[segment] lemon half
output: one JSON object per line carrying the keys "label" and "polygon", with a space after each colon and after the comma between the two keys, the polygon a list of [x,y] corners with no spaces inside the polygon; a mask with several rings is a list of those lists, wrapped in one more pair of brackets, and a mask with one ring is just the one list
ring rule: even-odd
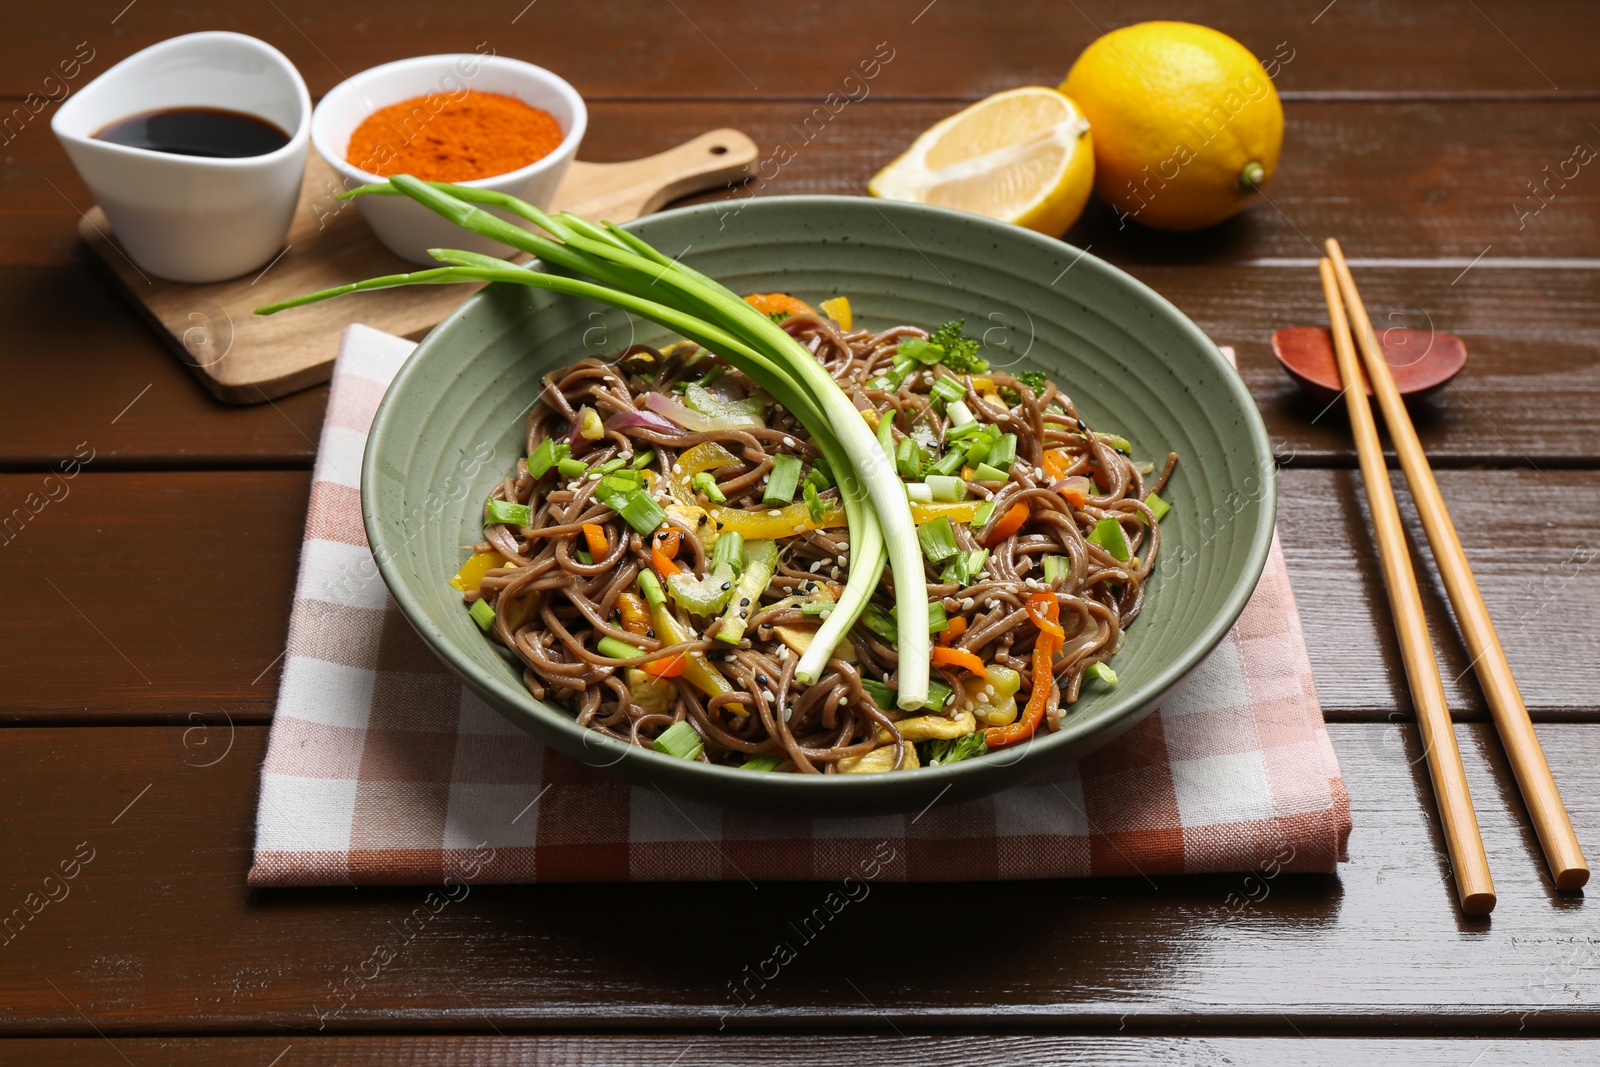
{"label": "lemon half", "polygon": [[1080,216],[1094,184],[1094,150],[1088,122],[1073,101],[1057,90],[1043,87],[1024,87],[993,95],[934,125],[917,138],[908,150],[872,178],[867,189],[875,197],[950,207],[1013,223],[1057,237]]}

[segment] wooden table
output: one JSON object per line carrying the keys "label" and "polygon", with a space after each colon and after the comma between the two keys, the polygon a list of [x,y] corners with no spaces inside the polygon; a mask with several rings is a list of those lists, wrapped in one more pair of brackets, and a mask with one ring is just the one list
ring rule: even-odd
{"label": "wooden table", "polygon": [[[1581,836],[1600,855],[1600,374],[1600,168],[1566,162],[1600,144],[1600,10],[1584,0],[1389,4],[1077,0],[651,4],[285,0],[256,5],[113,0],[72,11],[34,4],[8,14],[0,42],[0,159],[0,516],[29,515],[0,536],[0,892],[0,916],[13,914],[62,862],[80,861],[68,892],[0,937],[0,1063],[87,1063],[698,1062],[1077,1062],[1494,1064],[1586,1059],[1570,1042],[1600,1025],[1600,945],[1591,904],[1553,891],[1430,566],[1423,586],[1501,899],[1491,921],[1463,919],[1455,905],[1342,416],[1301,401],[1268,352],[1273,327],[1325,320],[1312,257],[1322,236],[1341,237],[1378,324],[1447,329],[1467,339],[1469,369],[1418,421]],[[850,193],[930,123],[981,95],[1019,84],[1054,84],[1098,31],[1160,16],[1200,20],[1279,60],[1288,129],[1282,170],[1253,211],[1209,232],[1179,238],[1118,227],[1096,206],[1068,237],[1151,283],[1238,356],[1284,460],[1280,529],[1355,816],[1349,862],[1336,877],[1281,877],[1258,889],[1233,876],[933,887],[881,885],[749,1006],[731,1013],[727,985],[815,901],[810,884],[482,887],[440,914],[339,1014],[328,994],[419,901],[422,888],[246,891],[257,781],[277,679],[325,387],[244,410],[215,405],[81,257],[73,226],[90,198],[47,129],[56,62],[93,49],[74,86],[156,39],[203,28],[236,28],[282,47],[319,95],[345,75],[407,54],[487,48],[551,65],[575,81],[593,107],[586,159],[629,159],[723,124],[797,151],[762,191]],[[869,93],[804,142],[805,117],[884,41],[895,51]],[[1002,901],[1020,920],[990,933],[915,919],[949,895]],[[50,476],[76,455],[85,467],[68,482]],[[682,926],[710,913],[727,917],[715,928]]]}

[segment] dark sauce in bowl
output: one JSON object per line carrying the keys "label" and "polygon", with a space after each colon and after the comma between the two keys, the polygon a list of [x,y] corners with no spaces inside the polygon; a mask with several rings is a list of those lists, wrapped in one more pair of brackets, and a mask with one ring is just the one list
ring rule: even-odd
{"label": "dark sauce in bowl", "polygon": [[180,107],[140,113],[112,122],[93,135],[95,139],[125,146],[172,154],[213,158],[243,158],[269,154],[287,145],[291,137],[273,123],[254,115],[232,110],[207,107]]}

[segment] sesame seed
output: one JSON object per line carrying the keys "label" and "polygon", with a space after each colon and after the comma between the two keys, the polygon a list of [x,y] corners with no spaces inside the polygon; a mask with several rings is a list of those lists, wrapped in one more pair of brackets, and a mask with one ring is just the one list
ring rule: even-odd
{"label": "sesame seed", "polygon": [[770,689],[762,689],[762,695],[769,704],[775,701],[775,696]]}
{"label": "sesame seed", "polygon": [[830,577],[835,580],[839,579],[841,571],[837,566],[830,569]]}
{"label": "sesame seed", "polygon": [[781,515],[781,510],[777,509],[770,509],[767,514],[772,517],[776,517]]}
{"label": "sesame seed", "polygon": [[845,555],[841,555],[837,557],[837,564],[841,567],[848,565],[848,557]]}
{"label": "sesame seed", "polygon": [[959,603],[961,610],[966,611],[972,610],[975,605],[975,600],[971,597],[966,597],[961,599]]}
{"label": "sesame seed", "polygon": [[824,560],[816,560],[808,568],[809,573],[816,573],[823,564]]}
{"label": "sesame seed", "polygon": [[784,446],[792,448],[796,446],[796,440],[787,435],[782,439]]}
{"label": "sesame seed", "polygon": [[681,474],[683,470],[681,462],[674,462],[672,469],[674,473]]}

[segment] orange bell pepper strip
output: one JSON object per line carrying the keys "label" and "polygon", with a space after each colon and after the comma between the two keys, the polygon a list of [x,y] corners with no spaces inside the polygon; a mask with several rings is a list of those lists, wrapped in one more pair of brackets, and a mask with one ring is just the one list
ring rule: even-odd
{"label": "orange bell pepper strip", "polygon": [[965,633],[968,627],[968,620],[963,616],[957,616],[947,620],[947,628],[939,634],[939,641],[941,645],[949,645]]}
{"label": "orange bell pepper strip", "polygon": [[986,672],[984,663],[977,655],[967,650],[941,645],[931,650],[931,662],[934,667],[951,666],[960,667],[982,677]]}
{"label": "orange bell pepper strip", "polygon": [[658,678],[674,678],[684,673],[687,665],[685,656],[680,653],[665,659],[644,663],[640,668],[648,675]]}
{"label": "orange bell pepper strip", "polygon": [[986,747],[991,750],[1025,741],[1034,735],[1043,719],[1045,706],[1053,685],[1053,656],[1061,644],[1065,632],[1059,623],[1059,606],[1053,594],[1035,592],[1025,604],[1029,617],[1041,628],[1035,645],[1032,662],[1032,688],[1027,705],[1018,720],[1007,726],[987,728],[984,732]]}
{"label": "orange bell pepper strip", "polygon": [[594,524],[583,524],[582,529],[592,559],[597,561],[603,558],[609,550],[609,545],[605,530],[601,526]]}
{"label": "orange bell pepper strip", "polygon": [[666,530],[657,530],[652,538],[651,553],[652,564],[663,579],[680,572],[682,568],[673,561],[678,553],[681,541],[681,531],[676,529]]}
{"label": "orange bell pepper strip", "polygon": [[984,547],[992,548],[1018,531],[1029,518],[1030,512],[1025,502],[1018,502],[997,522],[984,541]]}
{"label": "orange bell pepper strip", "polygon": [[647,607],[641,596],[626,590],[618,594],[617,604],[620,614],[623,629],[633,634],[644,635],[652,628]]}
{"label": "orange bell pepper strip", "polygon": [[1041,466],[1052,481],[1057,481],[1064,477],[1068,466],[1066,453],[1058,449],[1052,449],[1044,452],[1041,457]]}
{"label": "orange bell pepper strip", "polygon": [[780,312],[790,314],[814,313],[813,309],[802,301],[787,294],[774,292],[775,293],[753,293],[744,297],[744,301],[763,314],[770,316]]}

